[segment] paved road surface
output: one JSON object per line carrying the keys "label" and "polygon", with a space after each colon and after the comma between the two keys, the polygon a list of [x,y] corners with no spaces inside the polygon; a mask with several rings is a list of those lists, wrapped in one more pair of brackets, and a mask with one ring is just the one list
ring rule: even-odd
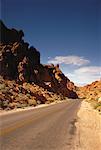
{"label": "paved road surface", "polygon": [[18,112],[11,114],[5,115],[0,118],[0,129],[0,150],[74,150],[73,145],[73,140],[75,140],[75,125],[74,125],[77,118],[76,114],[78,109],[80,105],[80,101],[78,100],[71,100],[71,102],[66,102],[60,103],[53,105],[51,105],[47,107],[24,111],[22,112]]}

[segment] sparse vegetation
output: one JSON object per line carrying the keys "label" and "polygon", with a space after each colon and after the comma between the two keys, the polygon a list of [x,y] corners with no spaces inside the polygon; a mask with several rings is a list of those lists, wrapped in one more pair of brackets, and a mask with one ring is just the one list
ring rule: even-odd
{"label": "sparse vegetation", "polygon": [[97,103],[94,107],[94,109],[98,109],[96,110],[101,111],[101,103]]}
{"label": "sparse vegetation", "polygon": [[84,99],[86,101],[92,104],[90,105],[95,109],[99,111],[101,111],[101,81],[96,81],[91,84],[83,87],[78,88],[80,89],[78,90],[77,91],[79,97]]}
{"label": "sparse vegetation", "polygon": [[30,47],[28,43],[24,41],[24,37],[23,39],[24,34],[22,30],[19,31],[15,29],[8,29],[0,19],[0,28],[2,37],[0,41],[0,101],[1,99],[0,105],[1,109],[6,109],[6,110],[18,108],[23,108],[29,106],[35,106],[40,104],[51,103],[55,101],[60,101],[64,99],[65,97],[72,98],[78,98],[77,94],[76,93],[76,87],[73,82],[70,81],[63,73],[59,68],[59,64],[55,65],[45,65],[41,64],[40,59],[40,53],[36,48],[32,46]]}

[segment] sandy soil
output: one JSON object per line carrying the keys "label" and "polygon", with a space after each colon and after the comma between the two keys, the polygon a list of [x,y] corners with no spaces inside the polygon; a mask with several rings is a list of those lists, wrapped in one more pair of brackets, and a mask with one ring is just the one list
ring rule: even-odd
{"label": "sandy soil", "polygon": [[80,109],[78,112],[78,118],[76,124],[75,122],[76,129],[77,127],[76,133],[76,137],[74,143],[74,149],[72,150],[101,150],[101,114],[92,108],[88,102],[82,101]]}

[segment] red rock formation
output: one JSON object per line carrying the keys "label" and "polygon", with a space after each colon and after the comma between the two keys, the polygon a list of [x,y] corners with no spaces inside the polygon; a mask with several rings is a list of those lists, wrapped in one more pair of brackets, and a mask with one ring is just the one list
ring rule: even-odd
{"label": "red rock formation", "polygon": [[77,95],[75,91],[75,87],[73,83],[63,74],[59,67],[59,65],[53,66],[55,65],[44,65],[40,64],[40,54],[37,50],[37,49],[33,47],[29,47],[29,44],[25,42],[24,41],[22,38],[24,35],[23,31],[22,30],[18,31],[14,29],[9,29],[2,23],[4,22],[0,22],[1,35],[0,48],[0,75],[3,76],[4,79],[8,79],[17,81],[17,83],[22,84],[25,82],[33,83],[31,82],[33,82],[41,86],[50,91],[52,91],[59,94],[61,93],[64,96],[66,96],[70,98],[77,98]]}
{"label": "red rock formation", "polygon": [[40,65],[40,53],[33,47],[28,48],[29,44],[24,42],[22,39],[22,38],[24,35],[22,31],[18,31],[14,29],[11,29],[11,30],[6,27],[5,26],[1,21],[0,23],[1,34],[0,49],[0,75],[7,79],[19,79],[19,81],[23,82],[25,81],[36,80],[35,77],[34,69],[38,70],[38,66]]}
{"label": "red rock formation", "polygon": [[96,81],[83,87],[79,87],[77,92],[79,97],[82,98],[84,98],[88,100],[97,100],[95,101],[99,100],[97,99],[101,97],[101,80],[97,81]]}
{"label": "red rock formation", "polygon": [[[73,82],[70,81],[62,72],[59,67],[59,65],[54,66],[53,64],[51,65],[44,65],[43,69],[40,71],[40,80],[41,80],[45,83],[47,84],[47,81],[49,85],[53,90],[53,91],[59,94],[60,93],[65,96],[69,97],[70,98],[76,98],[78,97],[75,91],[76,88]],[[42,70],[42,74],[41,72]]]}

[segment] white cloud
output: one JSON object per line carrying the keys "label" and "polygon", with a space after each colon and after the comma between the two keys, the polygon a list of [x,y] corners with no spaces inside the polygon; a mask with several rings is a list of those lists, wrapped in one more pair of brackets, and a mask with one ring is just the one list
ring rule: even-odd
{"label": "white cloud", "polygon": [[82,67],[78,69],[74,70],[75,71],[71,73],[67,73],[66,77],[67,76],[69,79],[70,77],[70,80],[74,81],[74,82],[77,86],[78,84],[81,85],[88,84],[96,80],[99,80],[101,77],[101,67],[97,66],[88,66],[86,67]]}
{"label": "white cloud", "polygon": [[72,55],[68,55],[70,56],[56,56],[55,58],[48,60],[49,65],[50,63],[55,64],[65,64],[69,65],[70,64],[78,66],[86,65],[87,64],[91,62],[83,57]]}
{"label": "white cloud", "polygon": [[101,67],[95,66],[89,66],[85,67],[82,67],[78,69],[75,70],[76,75],[77,74],[81,74],[94,75],[100,75],[101,71]]}
{"label": "white cloud", "polygon": [[[65,67],[64,70],[64,74],[72,81],[77,85],[83,85],[88,84],[95,81],[100,79],[101,77],[101,67],[99,66],[87,66],[90,62],[90,60],[86,59],[83,57],[78,56],[74,55],[70,55],[68,56],[56,56],[56,57],[52,59],[53,58],[49,58],[49,59],[48,63],[68,65],[74,65],[74,67],[73,67],[69,66],[70,69],[67,73],[67,69]],[[77,69],[72,70],[74,69],[72,68],[75,68],[75,65]]]}

